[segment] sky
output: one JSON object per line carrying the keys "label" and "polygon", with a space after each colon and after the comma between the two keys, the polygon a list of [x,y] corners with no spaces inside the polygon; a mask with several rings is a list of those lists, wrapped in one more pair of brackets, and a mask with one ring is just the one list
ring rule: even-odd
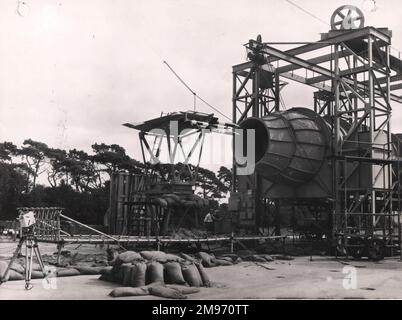
{"label": "sky", "polygon": [[[162,63],[165,59],[191,87],[199,95],[231,118],[232,66],[245,61],[246,55],[243,44],[260,33],[264,41],[318,41],[320,33],[328,32],[329,27],[321,21],[312,17],[284,0],[67,0],[23,0],[1,0],[0,5],[0,141],[11,141],[18,145],[28,138],[45,142],[51,147],[69,149],[76,148],[90,152],[94,142],[115,143],[124,147],[130,156],[140,159],[140,147],[136,131],[121,126],[124,122],[138,122],[160,116],[161,112],[184,111],[193,108],[193,97]],[[341,5],[350,4],[365,9],[366,25],[389,28],[394,31],[393,44],[394,48],[402,48],[402,32],[401,5],[399,0],[376,0],[377,11],[369,12],[371,1],[363,0],[292,0],[322,20],[329,22],[332,12]],[[295,106],[312,106],[312,91],[297,85],[283,93],[287,108]],[[216,163],[230,164],[230,144],[226,138],[220,145],[206,148],[207,157],[217,158],[217,153],[224,155],[210,167],[216,169]],[[402,132],[402,105],[394,105],[393,132]],[[214,112],[208,106],[197,102],[197,111]]]}

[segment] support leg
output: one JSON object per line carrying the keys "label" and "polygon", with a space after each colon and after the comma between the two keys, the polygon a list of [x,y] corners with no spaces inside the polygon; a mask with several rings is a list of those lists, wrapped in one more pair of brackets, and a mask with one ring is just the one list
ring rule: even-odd
{"label": "support leg", "polygon": [[42,256],[41,256],[38,244],[35,240],[34,247],[34,251],[39,264],[41,268],[43,274],[46,279],[47,277],[47,271],[43,262]]}
{"label": "support leg", "polygon": [[25,280],[27,283],[29,276],[29,274],[28,273],[30,268],[29,267],[29,248],[28,250],[29,243],[28,245],[29,240],[26,240],[25,253]]}
{"label": "support leg", "polygon": [[4,282],[6,282],[2,280],[4,280],[7,278],[9,271],[10,270],[13,263],[18,256],[20,252],[24,242],[24,238],[21,238],[15,251],[14,252],[10,262],[9,263],[5,272],[3,275],[0,275],[0,284]]}
{"label": "support leg", "polygon": [[58,243],[57,246],[57,265],[60,265],[61,252],[64,246],[63,243]]}
{"label": "support leg", "polygon": [[26,261],[28,261],[26,268],[26,275],[25,279],[26,283],[25,285],[25,289],[28,290],[32,289],[32,285],[30,283],[32,275],[33,257],[33,241],[31,240],[27,240],[27,245],[26,243],[27,249],[27,256]]}

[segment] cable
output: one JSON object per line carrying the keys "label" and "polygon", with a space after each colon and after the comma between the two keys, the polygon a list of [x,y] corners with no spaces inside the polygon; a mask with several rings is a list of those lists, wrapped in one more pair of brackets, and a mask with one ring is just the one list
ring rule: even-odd
{"label": "cable", "polygon": [[202,98],[193,91],[184,81],[173,69],[166,61],[163,61],[163,62],[171,71],[184,86],[193,94],[194,98],[194,112],[195,110],[195,101],[196,97],[198,99],[215,111],[230,121],[232,121],[232,120],[216,108]]}
{"label": "cable", "polygon": [[166,61],[163,61],[164,65],[165,63],[166,65],[171,71],[178,79],[192,94],[196,96],[196,94],[184,81],[173,69]]}
{"label": "cable", "polygon": [[231,119],[217,109],[211,105],[206,101],[202,98],[199,96],[197,95],[195,96],[205,104],[223,116],[231,122],[233,120]]}
{"label": "cable", "polygon": [[303,8],[295,3],[289,0],[284,0],[287,2],[300,10],[314,18],[323,23],[327,25],[331,25],[329,23],[323,20],[312,13]]}

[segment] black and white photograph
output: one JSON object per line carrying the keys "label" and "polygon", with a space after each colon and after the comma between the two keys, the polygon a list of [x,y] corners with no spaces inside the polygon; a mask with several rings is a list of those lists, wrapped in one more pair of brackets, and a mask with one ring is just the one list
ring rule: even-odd
{"label": "black and white photograph", "polygon": [[202,317],[221,316],[251,318],[255,300],[402,300],[402,36],[401,1],[385,0],[1,0],[0,5],[0,300],[130,300],[130,304],[146,306],[148,316]]}

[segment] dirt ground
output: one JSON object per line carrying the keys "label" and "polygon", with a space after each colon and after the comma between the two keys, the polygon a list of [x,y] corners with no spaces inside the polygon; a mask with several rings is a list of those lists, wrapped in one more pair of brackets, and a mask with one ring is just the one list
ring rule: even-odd
{"label": "dirt ground", "polygon": [[[189,299],[402,299],[402,263],[396,258],[389,258],[377,263],[363,260],[359,261],[347,261],[330,257],[313,256],[312,262],[309,257],[297,257],[289,261],[276,260],[268,263],[243,262],[232,266],[223,266],[206,269],[214,286],[210,288],[201,288],[199,293],[189,295]],[[0,286],[0,299],[118,299],[108,296],[109,292],[119,285],[98,280],[99,275],[57,278],[55,283],[49,286],[42,279],[32,280],[34,287],[31,291],[24,290],[24,281],[10,281]],[[100,247],[70,245],[65,249],[82,253],[95,252],[99,253],[105,251]],[[16,247],[16,243],[4,243],[0,244],[0,257],[8,257]],[[56,250],[54,245],[40,244],[43,253],[52,253]],[[117,298],[134,300],[147,299],[159,299],[151,296],[137,297]]]}

